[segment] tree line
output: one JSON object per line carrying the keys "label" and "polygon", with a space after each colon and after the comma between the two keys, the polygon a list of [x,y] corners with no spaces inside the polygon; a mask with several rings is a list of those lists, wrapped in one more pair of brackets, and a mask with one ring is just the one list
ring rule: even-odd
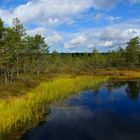
{"label": "tree line", "polygon": [[41,35],[29,36],[27,35],[22,23],[20,22],[18,18],[14,18],[16,19],[13,19],[13,25],[10,27],[5,26],[1,18],[0,21],[0,80],[3,82],[8,83],[14,81],[16,77],[19,77],[19,74],[25,72],[30,72],[38,74],[40,73],[40,68],[39,66],[43,55],[47,53],[48,53],[48,47],[44,40],[44,39]]}
{"label": "tree line", "polygon": [[0,18],[0,83],[6,83],[12,82],[19,78],[21,74],[31,74],[38,75],[41,73],[90,73],[97,69],[108,69],[115,68],[119,69],[140,68],[140,39],[137,37],[132,38],[127,42],[127,46],[125,48],[121,48],[111,51],[104,53],[100,53],[94,48],[91,53],[59,53],[55,51],[49,54],[49,47],[45,42],[45,38],[38,34],[31,36],[27,35],[25,29],[23,25],[18,18],[13,19],[13,24],[9,27],[5,26],[4,21]]}
{"label": "tree line", "polygon": [[103,70],[106,69],[113,69],[111,68],[120,69],[139,69],[140,67],[140,39],[137,37],[133,37],[135,38],[131,38],[127,43],[127,45],[125,48],[121,48],[121,47],[115,50],[109,51],[105,53],[101,53],[99,52],[94,48],[92,52],[90,53],[63,53],[53,52],[53,53],[48,55],[46,61],[47,68],[46,71],[52,71],[58,73],[58,72],[63,73],[63,72],[74,73],[85,73],[83,72],[91,73],[99,69]]}

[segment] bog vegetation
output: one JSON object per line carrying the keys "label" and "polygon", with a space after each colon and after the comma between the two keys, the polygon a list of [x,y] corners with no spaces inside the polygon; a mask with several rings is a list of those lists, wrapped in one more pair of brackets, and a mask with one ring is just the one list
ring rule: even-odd
{"label": "bog vegetation", "polygon": [[91,89],[96,87],[103,82],[107,81],[109,77],[103,77],[83,76],[78,76],[74,77],[68,76],[64,76],[58,77],[49,82],[42,83],[42,84],[31,92],[28,93],[24,96],[19,97],[17,98],[13,98],[6,100],[1,100],[0,103],[0,139],[7,134],[9,134],[11,130],[12,129],[18,126],[26,123],[35,122],[39,120],[42,116],[42,114],[44,110],[44,104],[51,103],[52,101],[59,100],[63,99],[69,96],[70,94],[77,93],[83,90],[87,89]]}
{"label": "bog vegetation", "polygon": [[90,53],[59,53],[55,51],[49,54],[49,47],[45,42],[45,38],[38,34],[33,36],[27,35],[25,29],[17,18],[13,20],[13,25],[8,28],[0,18],[0,83],[4,83],[7,84],[12,82],[19,78],[22,74],[31,75],[38,75],[41,73],[77,73],[75,74],[84,73],[91,73],[97,69],[110,69],[112,68],[121,69],[140,68],[140,41],[138,37],[135,37],[129,40],[125,48],[121,48],[105,53],[100,53],[95,49]]}
{"label": "bog vegetation", "polygon": [[[109,72],[114,73],[114,68],[119,70],[128,69],[140,69],[140,41],[138,37],[135,37],[129,40],[125,48],[121,48],[111,51],[104,53],[100,53],[94,48],[91,53],[59,53],[55,51],[49,54],[49,48],[46,43],[45,38],[38,34],[31,36],[27,35],[26,31],[22,23],[17,18],[13,20],[13,25],[9,27],[4,24],[4,20],[3,22],[0,18],[0,91],[6,87],[8,89],[11,83],[16,83],[15,88],[22,91],[22,86],[18,86],[18,79],[23,78],[24,80],[23,84],[28,82],[25,77],[30,77],[31,80],[33,76],[34,77],[44,77],[40,75],[56,75],[60,74],[61,76],[53,79],[48,82],[44,80],[40,85],[23,96],[17,97],[8,98],[4,99],[0,98],[0,139],[6,134],[10,132],[12,128],[16,127],[21,124],[34,121],[38,121],[43,112],[44,108],[44,104],[49,103],[53,101],[62,99],[73,93],[77,93],[85,89],[90,89],[99,85],[99,84],[108,80],[107,76],[103,77],[83,76],[77,76],[83,74],[86,75],[91,75],[100,72],[100,73],[105,72],[109,69],[113,70]],[[140,73],[133,73],[127,72],[127,74],[133,77],[140,77]],[[64,74],[73,75],[77,75],[75,76],[63,76]]]}

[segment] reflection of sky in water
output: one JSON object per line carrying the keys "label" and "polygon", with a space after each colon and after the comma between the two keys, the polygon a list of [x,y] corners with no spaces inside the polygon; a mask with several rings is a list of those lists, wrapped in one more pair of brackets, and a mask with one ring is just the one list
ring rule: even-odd
{"label": "reflection of sky in water", "polygon": [[[80,96],[74,96],[64,101],[64,105],[56,106],[52,106],[50,115],[48,117],[48,122],[28,131],[25,135],[23,139],[26,140],[139,140],[140,138],[140,99],[139,95],[140,91],[140,86],[139,82],[132,81],[134,82],[118,82],[102,86],[99,90],[95,91],[86,91],[81,93]],[[134,95],[130,92],[134,90]]]}

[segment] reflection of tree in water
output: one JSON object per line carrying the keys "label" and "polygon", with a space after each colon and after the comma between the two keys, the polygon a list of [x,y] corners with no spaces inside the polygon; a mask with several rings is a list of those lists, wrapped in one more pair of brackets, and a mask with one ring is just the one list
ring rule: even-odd
{"label": "reflection of tree in water", "polygon": [[116,81],[108,83],[107,87],[108,91],[112,92],[114,89],[118,89],[126,85],[126,81]]}
{"label": "reflection of tree in water", "polygon": [[128,97],[132,100],[136,100],[138,98],[140,90],[140,81],[131,81],[127,82],[127,84],[128,86],[126,90]]}
{"label": "reflection of tree in water", "polygon": [[97,96],[99,92],[100,88],[100,86],[96,86],[98,87],[95,87],[94,92],[95,96]]}
{"label": "reflection of tree in water", "polygon": [[108,91],[112,92],[113,90],[118,89],[122,87],[127,85],[126,91],[128,96],[131,100],[136,100],[138,97],[140,93],[140,81],[138,80],[136,81],[116,81],[108,83],[108,85],[106,86],[108,90]]}

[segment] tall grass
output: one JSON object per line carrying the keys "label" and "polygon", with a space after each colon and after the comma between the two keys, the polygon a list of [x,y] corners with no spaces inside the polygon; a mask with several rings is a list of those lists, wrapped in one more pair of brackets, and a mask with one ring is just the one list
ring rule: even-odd
{"label": "tall grass", "polygon": [[66,98],[67,97],[71,94],[80,92],[80,91],[93,88],[97,86],[101,83],[106,81],[109,79],[106,77],[102,77],[82,76],[78,76],[74,77],[68,76],[63,76],[55,78],[49,82],[45,82],[32,91],[28,93],[24,96],[18,97],[12,97],[11,99],[5,100],[0,100],[0,139],[2,139],[2,136],[9,133],[12,129],[21,124],[28,123],[26,122],[38,121],[40,117],[42,114],[44,104],[51,103],[54,101]]}

